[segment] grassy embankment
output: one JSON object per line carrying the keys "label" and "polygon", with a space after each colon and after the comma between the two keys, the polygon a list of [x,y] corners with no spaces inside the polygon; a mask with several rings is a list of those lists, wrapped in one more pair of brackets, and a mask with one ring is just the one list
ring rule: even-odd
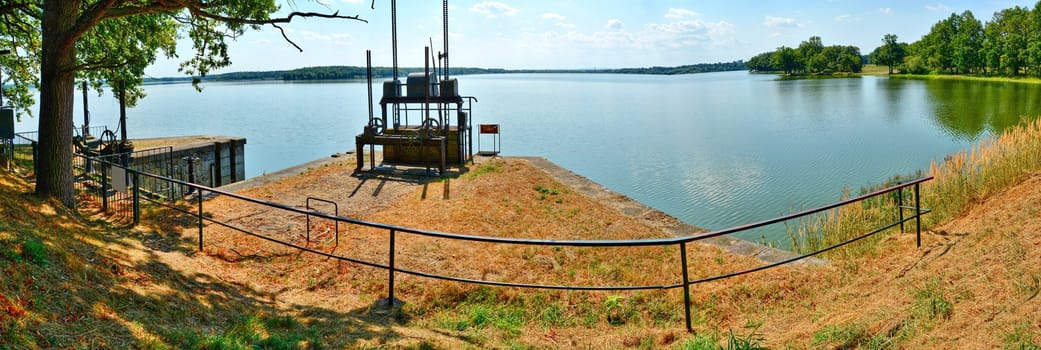
{"label": "grassy embankment", "polygon": [[866,75],[885,76],[896,79],[942,80],[958,80],[988,82],[1022,83],[1031,84],[1041,84],[1041,78],[1030,76],[1021,76],[1017,77],[1005,76],[997,76],[974,74],[914,74],[900,73],[895,69],[894,74],[890,75],[887,67],[869,64],[864,66],[860,75]]}
{"label": "grassy embankment", "polygon": [[[926,173],[897,177],[878,187],[861,189],[862,193],[893,184],[902,180],[931,176],[935,178],[923,184],[921,189],[922,205],[934,211],[922,218],[926,228],[962,215],[973,206],[1016,183],[1041,169],[1041,118],[1006,131],[997,138],[980,142],[968,149],[947,157],[941,161],[934,160]],[[797,251],[811,251],[849,239],[897,218],[896,195],[856,205],[848,206],[814,217],[809,218],[789,227],[789,234]],[[874,250],[880,237],[871,239],[854,249],[841,250],[840,254],[860,255],[865,250]],[[913,203],[912,192],[910,188],[903,192],[905,206]],[[905,215],[911,214],[911,210],[905,210]]]}

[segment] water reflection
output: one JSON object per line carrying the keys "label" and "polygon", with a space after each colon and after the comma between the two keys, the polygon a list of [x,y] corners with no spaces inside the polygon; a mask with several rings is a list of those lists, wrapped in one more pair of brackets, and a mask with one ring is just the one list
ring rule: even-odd
{"label": "water reflection", "polygon": [[929,102],[933,109],[933,117],[938,127],[950,136],[969,141],[975,141],[986,136],[998,134],[1009,127],[1019,124],[1024,116],[1034,119],[1041,111],[1041,86],[1033,84],[944,80],[930,80],[925,82],[929,95]]}

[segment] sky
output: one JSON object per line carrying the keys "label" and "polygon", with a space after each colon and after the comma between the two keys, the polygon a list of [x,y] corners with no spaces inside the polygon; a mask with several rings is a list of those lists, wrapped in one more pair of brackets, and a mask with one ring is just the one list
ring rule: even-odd
{"label": "sky", "polygon": [[[1033,8],[1036,2],[1000,0],[916,1],[870,1],[848,0],[788,1],[699,0],[688,1],[644,0],[532,0],[466,1],[449,1],[449,49],[451,67],[558,69],[670,66],[743,60],[781,46],[794,47],[811,36],[820,36],[825,45],[855,45],[866,55],[879,46],[885,33],[896,34],[901,42],[918,41],[937,21],[969,9],[980,21],[988,22],[996,11],[1017,6]],[[277,70],[330,65],[365,66],[365,50],[372,50],[373,66],[392,66],[390,1],[366,0],[278,0],[283,3],[281,13],[309,11],[359,16],[367,22],[337,19],[299,18],[284,26],[287,36],[303,49],[302,53],[285,41],[279,29],[269,26],[247,33],[228,45],[233,65],[213,73]],[[402,0],[397,2],[398,62],[400,67],[422,67],[424,48],[433,42],[434,51],[443,51],[442,1]],[[178,45],[178,59],[161,59],[145,70],[150,77],[182,76],[177,65],[192,54],[190,42],[182,39]]]}

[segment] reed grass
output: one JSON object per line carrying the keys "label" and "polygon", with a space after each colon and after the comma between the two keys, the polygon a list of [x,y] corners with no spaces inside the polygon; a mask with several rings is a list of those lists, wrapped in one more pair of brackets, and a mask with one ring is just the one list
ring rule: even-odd
{"label": "reed grass", "polygon": [[[975,205],[1017,183],[1041,168],[1041,119],[1035,119],[1005,131],[996,138],[984,140],[963,151],[947,156],[944,160],[933,161],[924,176],[932,176],[933,180],[923,183],[920,191],[922,207],[932,209],[931,213],[922,217],[923,229],[960,216]],[[913,195],[910,188],[906,188],[898,195],[881,196],[818,214],[801,218],[785,225],[794,250],[803,253],[815,251],[862,235],[899,219],[899,205],[913,205]],[[859,256],[872,252],[884,234],[865,239],[868,244],[860,244],[828,254],[830,258]],[[902,176],[893,178],[880,185],[861,189],[861,193],[866,193],[874,189],[881,189],[911,178],[922,177],[917,176]],[[851,191],[846,189],[842,198],[850,198]],[[905,210],[905,218],[914,213]]]}

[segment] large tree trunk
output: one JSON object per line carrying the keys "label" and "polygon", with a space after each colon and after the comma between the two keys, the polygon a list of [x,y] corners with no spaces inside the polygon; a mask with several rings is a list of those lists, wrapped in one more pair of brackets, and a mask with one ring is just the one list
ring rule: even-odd
{"label": "large tree trunk", "polygon": [[74,89],[75,42],[69,35],[78,16],[81,0],[45,0],[43,5],[42,32],[43,41],[40,77],[39,146],[35,161],[37,173],[36,195],[57,198],[65,206],[71,209],[75,208],[75,201],[72,172],[72,141]]}

